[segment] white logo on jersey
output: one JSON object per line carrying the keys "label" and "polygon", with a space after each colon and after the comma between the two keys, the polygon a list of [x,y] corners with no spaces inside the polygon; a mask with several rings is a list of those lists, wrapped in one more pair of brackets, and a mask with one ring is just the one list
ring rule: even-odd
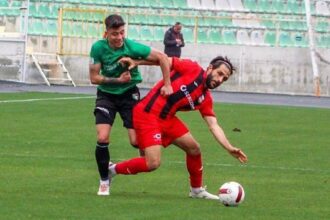
{"label": "white logo on jersey", "polygon": [[202,95],[198,98],[198,102],[199,104],[203,102],[205,98],[204,95]]}
{"label": "white logo on jersey", "polygon": [[154,140],[159,141],[161,140],[161,134],[159,133],[153,135]]}
{"label": "white logo on jersey", "polygon": [[180,89],[185,95],[188,101],[191,108],[191,109],[195,109],[194,103],[190,94],[188,90],[187,92],[187,87],[186,85],[182,85],[180,88]]}

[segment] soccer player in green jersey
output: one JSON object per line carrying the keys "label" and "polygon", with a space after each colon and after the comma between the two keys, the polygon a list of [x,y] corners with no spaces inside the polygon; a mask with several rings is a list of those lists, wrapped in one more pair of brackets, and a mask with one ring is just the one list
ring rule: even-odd
{"label": "soccer player in green jersey", "polygon": [[125,22],[121,16],[114,14],[108,16],[105,20],[106,31],[105,38],[94,43],[92,46],[90,54],[90,65],[89,69],[90,79],[93,84],[97,84],[97,97],[94,111],[97,135],[97,141],[95,155],[100,177],[100,183],[97,195],[109,195],[109,180],[108,167],[110,156],[108,147],[110,141],[109,137],[117,111],[123,120],[123,126],[128,129],[128,134],[131,145],[137,147],[136,135],[132,125],[132,107],[136,104],[140,97],[139,90],[136,85],[142,81],[142,77],[137,67],[130,70],[117,61],[123,57],[130,57],[134,59],[143,59],[152,62],[156,62],[160,65],[165,83],[161,90],[161,95],[165,96],[169,95],[173,92],[169,76],[170,68],[165,54],[150,47],[125,38]]}

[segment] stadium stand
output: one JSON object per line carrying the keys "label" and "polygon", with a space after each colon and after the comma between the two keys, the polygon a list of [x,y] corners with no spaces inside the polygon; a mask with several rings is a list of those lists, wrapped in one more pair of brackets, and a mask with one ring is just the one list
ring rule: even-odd
{"label": "stadium stand", "polygon": [[[90,39],[96,39],[102,37],[103,27],[102,23],[107,13],[112,12],[123,14],[128,23],[128,35],[136,40],[151,41],[162,41],[164,31],[178,20],[184,25],[183,31],[187,43],[214,44],[240,44],[278,47],[304,47],[308,46],[307,27],[305,20],[305,1],[297,0],[187,0],[178,1],[170,0],[143,0],[139,1],[127,0],[39,0],[31,0],[29,7],[29,36],[57,37],[59,30],[63,37]],[[316,45],[323,48],[329,48],[330,18],[330,2],[325,0],[311,0],[313,20],[312,18],[316,39]],[[0,10],[0,20],[9,20],[13,17],[19,15],[19,9],[14,10]],[[21,7],[21,1],[17,0],[10,1],[0,0],[0,7]],[[63,12],[62,27],[58,26],[59,8],[72,9]],[[109,11],[105,13],[96,13],[92,10],[105,9]]]}

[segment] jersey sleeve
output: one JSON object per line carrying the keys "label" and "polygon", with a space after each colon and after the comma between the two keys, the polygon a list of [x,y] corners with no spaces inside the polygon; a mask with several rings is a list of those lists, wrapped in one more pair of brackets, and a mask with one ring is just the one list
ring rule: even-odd
{"label": "jersey sleeve", "polygon": [[202,104],[200,110],[199,108],[200,114],[203,116],[201,117],[208,116],[214,116],[214,117],[216,116],[213,109],[213,100],[211,95],[209,91],[208,91],[205,96],[205,99]]}
{"label": "jersey sleeve", "polygon": [[135,59],[145,59],[150,55],[151,51],[151,47],[148,46],[134,41],[129,39],[125,39],[125,42],[131,53],[130,56],[131,57]]}
{"label": "jersey sleeve", "polygon": [[190,71],[194,68],[198,69],[202,68],[198,65],[198,63],[189,59],[183,59],[175,57],[173,57],[172,60],[172,70],[176,71],[177,72],[181,73],[192,72]]}
{"label": "jersey sleeve", "polygon": [[90,64],[96,64],[101,63],[101,59],[102,55],[101,57],[102,52],[100,47],[99,46],[98,42],[97,42],[93,44],[91,48],[90,55]]}

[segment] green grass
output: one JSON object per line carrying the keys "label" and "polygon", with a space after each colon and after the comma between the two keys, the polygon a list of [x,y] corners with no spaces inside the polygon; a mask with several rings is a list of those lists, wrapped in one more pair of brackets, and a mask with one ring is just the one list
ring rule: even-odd
{"label": "green grass", "polygon": [[[94,103],[94,98],[67,100],[48,100],[28,102],[1,102],[7,100],[37,99],[79,96],[70,94],[42,93],[11,93],[0,94],[0,219],[7,219],[129,219],[201,219],[205,220],[216,219],[260,219],[264,220],[293,219],[330,219],[330,205],[329,186],[330,162],[329,158],[330,110],[326,109],[264,106],[260,105],[216,104],[215,109],[220,123],[233,144],[242,148],[249,158],[249,164],[242,166],[219,146],[208,131],[198,112],[180,113],[179,115],[187,124],[201,145],[204,162],[204,182],[211,193],[216,193],[222,183],[232,180],[240,182],[246,191],[245,201],[237,208],[226,208],[216,201],[196,200],[187,198],[189,185],[184,160],[184,154],[173,146],[163,150],[162,166],[155,172],[133,176],[118,176],[114,179],[111,197],[97,197],[98,175],[94,158],[95,136],[94,118],[92,114]],[[129,145],[126,130],[122,128],[122,123],[118,117],[113,130],[111,149],[112,160],[117,161],[135,156],[137,152]],[[242,132],[234,132],[233,128],[239,128]]]}

